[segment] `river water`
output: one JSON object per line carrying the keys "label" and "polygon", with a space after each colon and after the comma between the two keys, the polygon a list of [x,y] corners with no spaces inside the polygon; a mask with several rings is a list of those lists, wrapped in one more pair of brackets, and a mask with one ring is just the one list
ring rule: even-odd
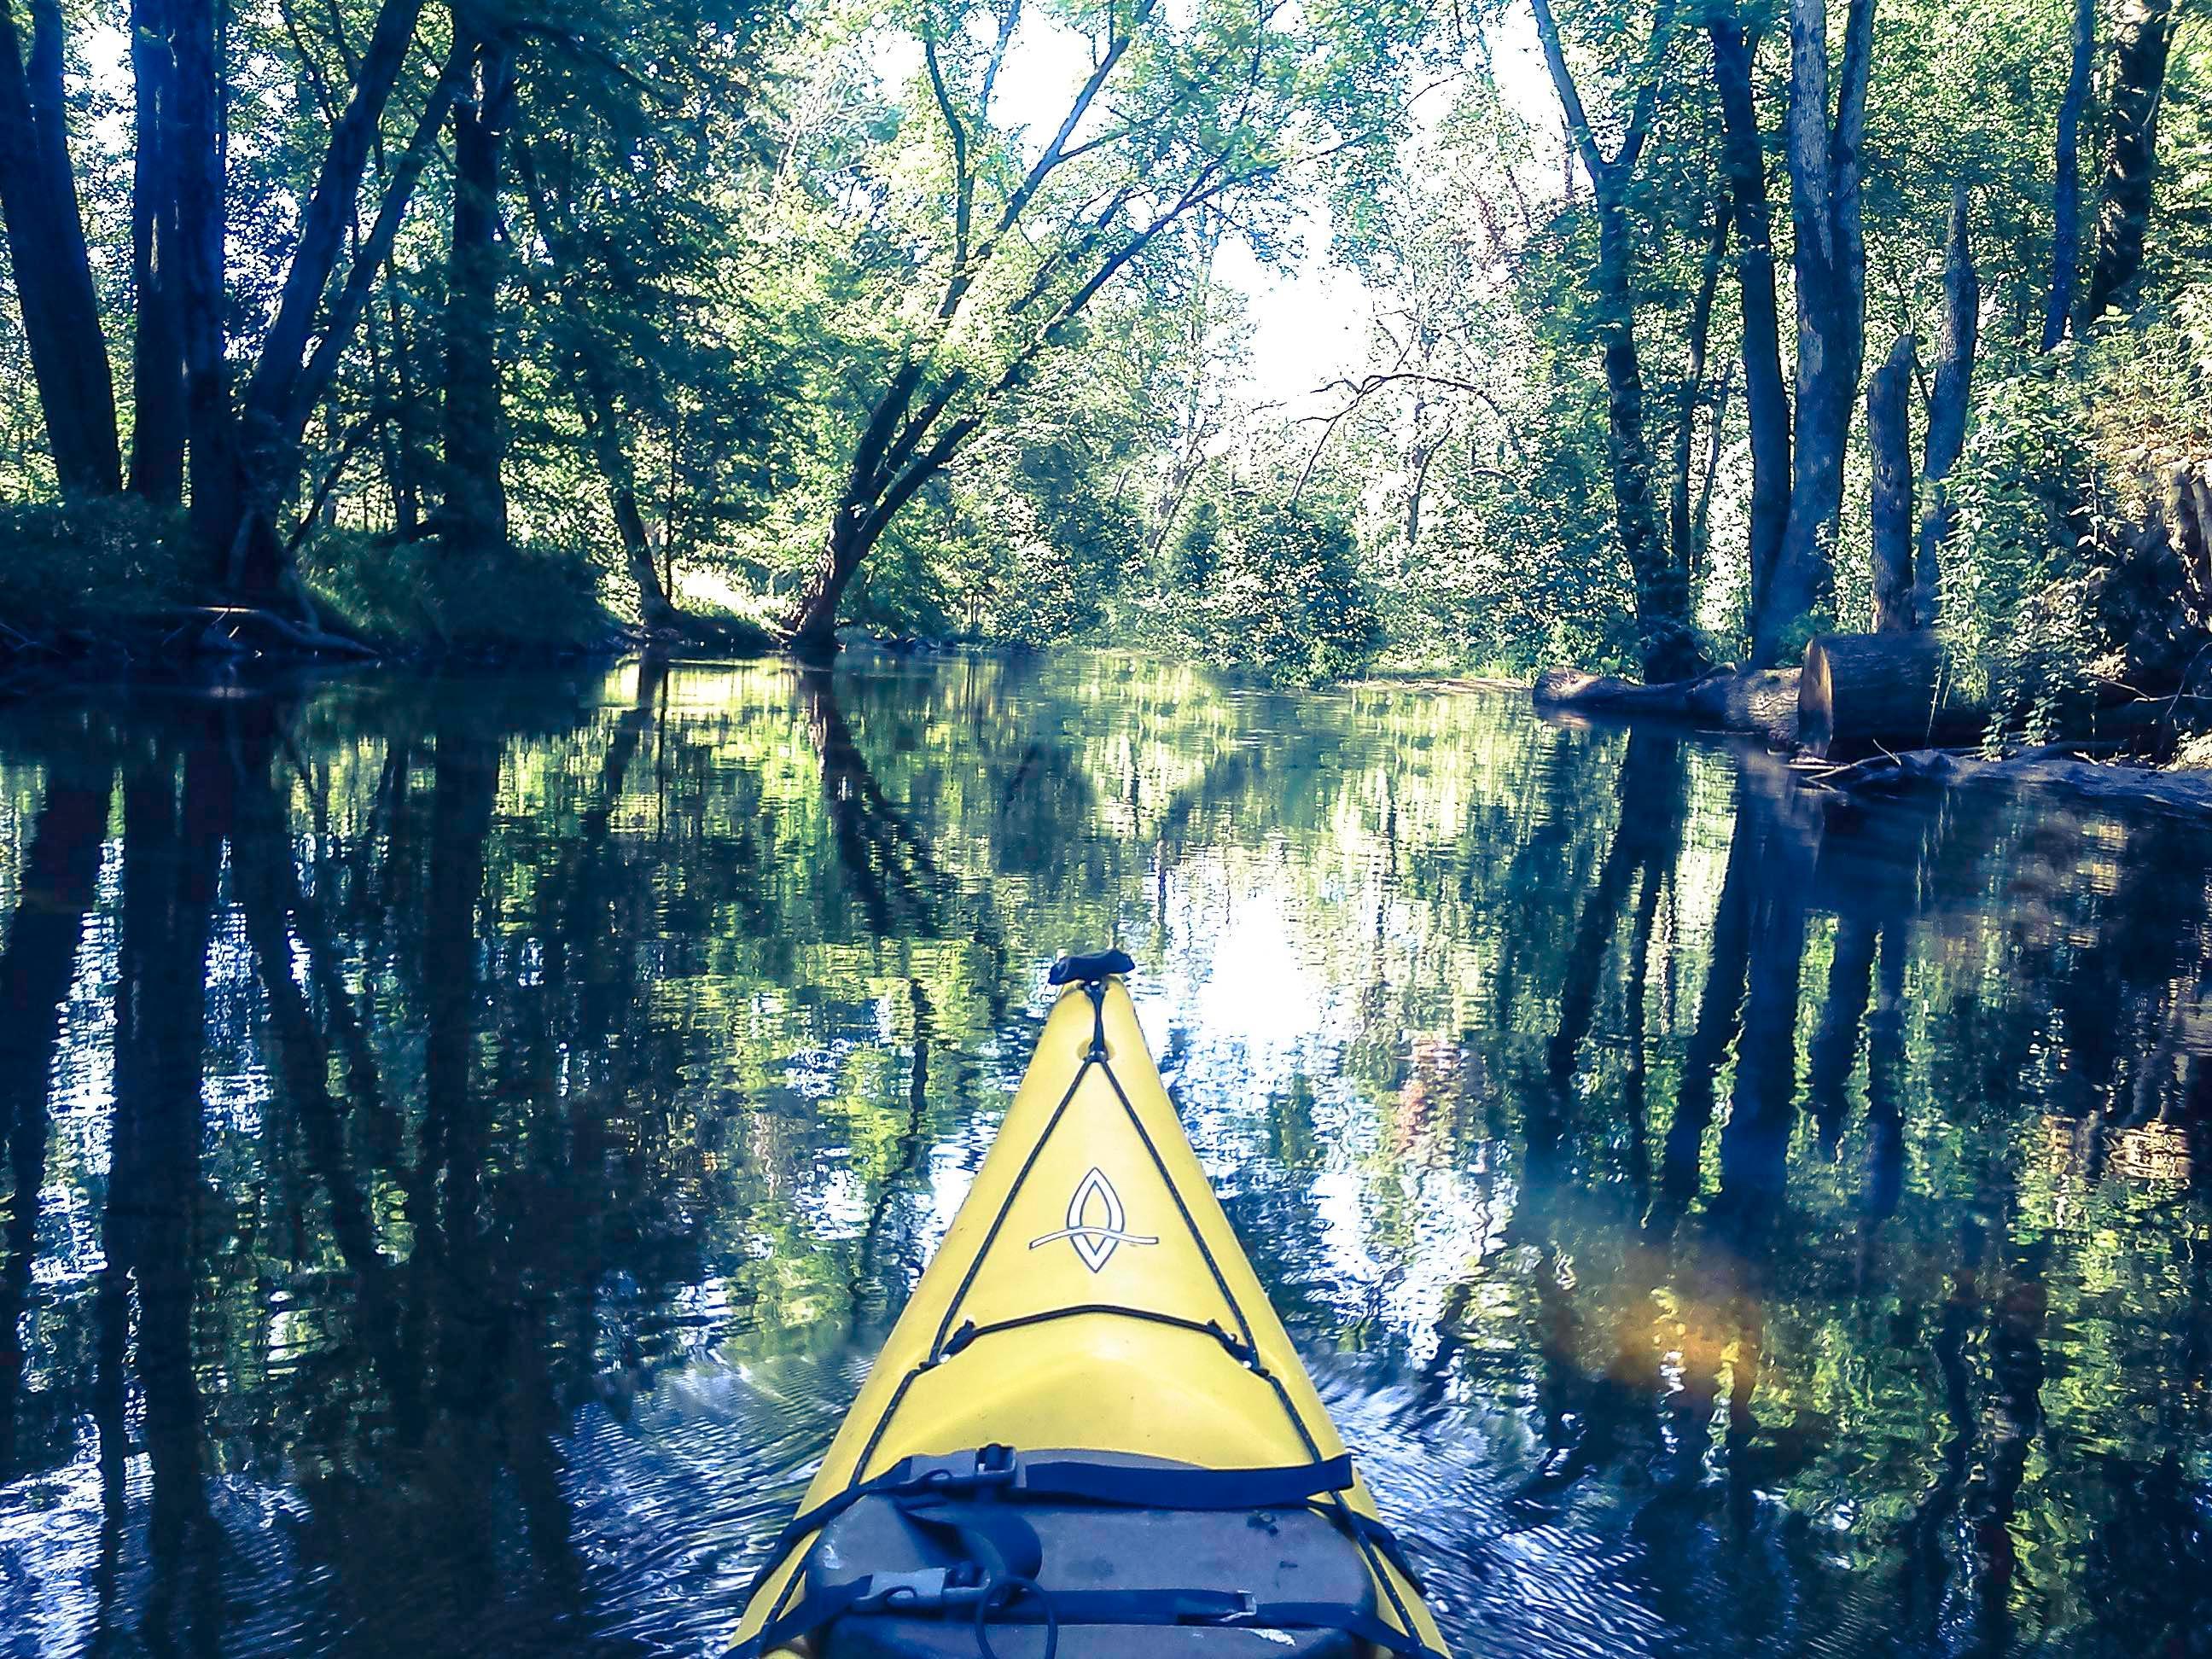
{"label": "river water", "polygon": [[710,1654],[726,1639],[744,1587],[983,1155],[1040,1024],[1051,956],[1116,939],[1139,960],[1138,1007],[1204,1164],[1466,1656],[2202,1655],[2212,1649],[2212,1019],[2206,1005],[2212,833],[2187,820],[1983,792],[1835,810],[1759,758],[1661,731],[1547,725],[1511,694],[1381,689],[1283,696],[1129,658],[855,659],[827,676],[761,664],[41,700],[0,713],[0,1654]]}

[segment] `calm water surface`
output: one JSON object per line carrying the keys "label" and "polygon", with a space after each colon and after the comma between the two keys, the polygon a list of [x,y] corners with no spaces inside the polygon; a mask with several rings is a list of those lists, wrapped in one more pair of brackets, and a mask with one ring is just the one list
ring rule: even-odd
{"label": "calm water surface", "polygon": [[1381,690],[1280,697],[1120,658],[1042,663],[636,667],[568,678],[343,683],[289,694],[46,700],[0,715],[0,1654],[708,1654],[726,1639],[742,1589],[985,1152],[1040,1023],[1053,953],[1118,937],[1142,963],[1138,1006],[1201,1155],[1340,1424],[1429,1577],[1447,1633],[1470,1656],[2212,1653],[2211,833],[2189,822],[1978,793],[1828,813],[1767,763],[1658,732],[1548,726],[1511,696]]}

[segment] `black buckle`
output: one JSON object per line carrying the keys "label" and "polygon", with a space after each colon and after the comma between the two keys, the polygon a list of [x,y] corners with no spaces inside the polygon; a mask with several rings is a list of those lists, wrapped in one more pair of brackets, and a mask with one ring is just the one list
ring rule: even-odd
{"label": "black buckle", "polygon": [[867,1590],[848,1611],[866,1613],[908,1610],[929,1610],[980,1601],[985,1592],[979,1567],[975,1563],[962,1563],[951,1566],[904,1572],[869,1574]]}
{"label": "black buckle", "polygon": [[1026,1485],[1026,1471],[1018,1452],[1010,1446],[994,1443],[973,1451],[933,1457],[915,1456],[909,1458],[902,1487],[933,1491],[966,1491],[984,1488],[1023,1489]]}

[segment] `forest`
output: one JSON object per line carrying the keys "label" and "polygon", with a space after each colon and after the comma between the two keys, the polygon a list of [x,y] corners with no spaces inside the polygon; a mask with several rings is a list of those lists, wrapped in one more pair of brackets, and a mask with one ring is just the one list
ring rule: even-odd
{"label": "forest", "polygon": [[[1308,682],[1375,671],[1618,669],[1651,681],[1795,661],[1824,629],[1936,634],[1973,696],[2029,724],[2117,688],[2185,699],[2212,630],[2212,32],[2197,0],[915,0],[865,8],[816,0],[21,0],[0,27],[0,189],[11,282],[0,316],[0,640],[13,657],[240,646],[234,618],[307,653],[582,647],[640,631],[749,649],[833,647],[839,626],[904,639],[1125,643]],[[1322,270],[1353,298],[1358,361],[1297,399],[1261,397],[1264,289]]]}

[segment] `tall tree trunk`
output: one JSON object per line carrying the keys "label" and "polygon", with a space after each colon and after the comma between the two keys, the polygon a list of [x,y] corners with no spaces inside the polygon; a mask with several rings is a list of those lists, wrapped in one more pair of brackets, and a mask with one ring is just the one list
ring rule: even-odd
{"label": "tall tree trunk", "polygon": [[356,210],[359,189],[383,112],[405,65],[425,0],[383,0],[366,51],[355,71],[355,87],[346,107],[333,125],[313,191],[306,206],[279,306],[263,345],[247,397],[249,438],[254,447],[284,441],[283,422],[302,371],[304,354]]}
{"label": "tall tree trunk", "polygon": [[1708,27],[1723,124],[1723,153],[1733,199],[1737,272],[1741,303],[1746,409],[1751,451],[1748,565],[1750,593],[1754,617],[1760,609],[1779,554],[1789,515],[1792,445],[1790,396],[1783,368],[1771,212],[1753,89],[1757,41],[1732,20],[1721,20]]}
{"label": "tall tree trunk", "polygon": [[0,212],[5,218],[13,276],[58,480],[65,498],[79,499],[115,493],[122,482],[113,389],[67,139],[64,70],[64,21],[58,0],[31,0],[32,43],[27,65],[13,12],[0,13]]}
{"label": "tall tree trunk", "polygon": [[[579,329],[573,363],[566,375],[610,497],[627,568],[638,593],[641,618],[650,630],[681,629],[685,620],[671,599],[658,568],[639,497],[635,466],[623,437],[618,405],[599,335],[587,324]],[[526,139],[515,141],[514,163],[538,236],[559,268],[572,275],[580,269],[568,222],[542,189],[532,148]],[[550,297],[525,268],[532,300],[542,304]]]}
{"label": "tall tree trunk", "polygon": [[1845,453],[1863,364],[1865,259],[1861,207],[1862,149],[1875,0],[1850,0],[1842,63],[1836,72],[1836,108],[1831,119],[1827,14],[1825,0],[1791,0],[1788,156],[1791,183],[1797,318],[1796,423],[1790,507],[1775,569],[1753,628],[1753,657],[1761,666],[1778,661],[1800,622],[1826,600],[1832,587],[1832,543],[1842,505]]}
{"label": "tall tree trunk", "polygon": [[597,365],[586,362],[579,371],[578,399],[599,466],[610,490],[611,505],[623,545],[626,567],[638,592],[641,618],[649,629],[681,629],[685,620],[663,586],[639,500],[635,470],[622,435],[614,398]]}
{"label": "tall tree trunk", "polygon": [[2055,153],[2053,243],[2048,301],[2040,349],[2048,353],[2063,339],[2071,319],[2078,279],[2081,195],[2079,158],[2079,130],[2089,89],[2095,45],[2096,0],[2076,0],[2068,76],[2058,113]]}
{"label": "tall tree trunk", "polygon": [[[498,295],[503,272],[498,236],[502,146],[511,118],[514,96],[512,50],[496,39],[479,44],[473,85],[453,108],[454,196],[446,313],[445,516],[449,544],[465,552],[506,544],[508,535],[507,505],[502,475],[506,436],[498,349]],[[467,15],[457,9],[456,26]]]}
{"label": "tall tree trunk", "polygon": [[1692,481],[1697,410],[1704,395],[1711,319],[1720,267],[1729,234],[1729,213],[1717,210],[1707,241],[1689,323],[1685,371],[1678,391],[1669,507],[1669,533],[1674,562],[1686,573],[1694,573],[1699,562],[1700,548]]}
{"label": "tall tree trunk", "polygon": [[366,315],[364,335],[377,406],[375,424],[385,479],[392,496],[395,533],[403,540],[410,539],[413,524],[411,494],[404,482],[409,473],[404,456],[406,436],[402,401],[408,395],[403,349],[395,333],[387,336],[374,307]]}
{"label": "tall tree trunk", "polygon": [[2114,306],[2130,307],[2142,263],[2154,178],[2158,117],[2179,10],[2176,0],[2121,0],[2114,31],[2109,122],[2101,173],[2095,261],[2086,298],[2085,320],[2094,322]]}
{"label": "tall tree trunk", "polygon": [[226,204],[223,132],[223,86],[218,0],[172,0],[177,113],[173,156],[178,235],[177,295],[190,429],[191,524],[195,542],[220,579],[233,586],[255,586],[241,562],[239,453],[227,349]]}
{"label": "tall tree trunk", "polygon": [[173,131],[178,117],[170,0],[136,0],[132,14],[136,150],[132,209],[134,299],[133,387],[134,413],[130,477],[131,490],[157,505],[175,506],[183,500],[186,404],[176,281],[178,244]]}
{"label": "tall tree trunk", "polygon": [[[319,335],[304,366],[298,360],[312,321],[319,309],[366,165],[366,140],[404,63],[405,40],[421,11],[421,0],[385,0],[348,109],[337,124],[307,213],[301,243],[288,271],[286,292],[245,401],[245,417],[232,445],[238,465],[230,563],[241,572],[241,586],[264,592],[290,585],[306,609],[290,568],[290,550],[276,535],[275,515],[297,489],[303,434],[372,300],[378,272],[388,270],[392,249],[417,184],[475,58],[474,41],[461,38],[453,48],[419,114],[412,137],[385,183],[375,220],[360,240],[351,268],[323,314]],[[313,227],[331,222],[325,203],[338,203],[339,234],[309,236]]]}
{"label": "tall tree trunk", "polygon": [[1942,550],[1954,526],[1956,511],[1948,481],[1963,451],[1969,407],[1972,373],[1978,346],[1981,293],[1970,239],[1968,189],[1963,180],[1955,185],[1946,241],[1943,312],[1929,403],[1922,477],[1923,497],[1915,557],[1914,612],[1917,627],[1933,628],[1940,613]]}
{"label": "tall tree trunk", "polygon": [[839,502],[832,512],[830,526],[821,552],[799,591],[788,627],[791,646],[800,652],[818,653],[835,649],[836,618],[846,589],[878,537],[868,503],[849,499]]}
{"label": "tall tree trunk", "polygon": [[[333,123],[314,185],[304,209],[284,287],[240,408],[234,411],[226,375],[219,416],[214,411],[211,393],[193,392],[193,519],[203,545],[220,550],[229,581],[254,593],[273,592],[290,580],[290,551],[276,533],[275,514],[297,485],[300,441],[313,397],[301,398],[305,380],[348,343],[362,307],[334,307],[312,364],[303,371],[302,358],[356,209],[359,188],[382,113],[404,67],[425,0],[382,0],[345,109]],[[386,188],[386,204],[404,207],[417,173],[403,160],[402,172]],[[227,467],[230,477],[223,485],[203,470],[200,450],[206,447],[206,468]],[[381,260],[365,245],[359,256],[373,270]],[[445,83],[442,78],[431,106],[441,116]],[[207,0],[169,0],[188,8]],[[193,344],[187,333],[188,379]]]}
{"label": "tall tree trunk", "polygon": [[1915,353],[1912,336],[1902,334],[1869,384],[1867,397],[1867,431],[1872,464],[1870,511],[1874,630],[1879,632],[1910,632],[1915,628],[1912,547],[1914,484],[1910,454],[1910,397]]}
{"label": "tall tree trunk", "polygon": [[1645,425],[1645,400],[1634,325],[1634,301],[1630,271],[1632,232],[1626,207],[1607,185],[1600,185],[1601,246],[1598,288],[1605,313],[1601,354],[1607,391],[1608,451],[1618,537],[1633,579],[1641,662],[1645,679],[1653,683],[1690,677],[1704,666],[1689,625],[1689,572],[1673,557],[1659,523]]}
{"label": "tall tree trunk", "polygon": [[[817,562],[800,590],[784,629],[791,647],[805,654],[834,651],[836,617],[846,589],[894,515],[942,468],[982,422],[980,406],[949,423],[926,450],[920,447],[940,415],[966,384],[959,371],[947,376],[917,410],[915,404],[926,368],[920,362],[904,363],[879,398],[856,446],[844,489],[831,512],[830,526]],[[1019,362],[1000,380],[1002,387],[1014,384]]]}
{"label": "tall tree trunk", "polygon": [[[1705,664],[1690,625],[1689,571],[1675,561],[1662,532],[1644,428],[1645,403],[1635,329],[1632,229],[1626,198],[1656,109],[1657,82],[1645,81],[1617,150],[1608,158],[1594,132],[1568,64],[1549,0],[1534,0],[1534,15],[1547,67],[1562,107],[1573,150],[1592,180],[1599,224],[1599,259],[1593,283],[1600,316],[1601,355],[1607,390],[1608,447],[1617,535],[1632,577],[1643,672],[1649,682],[1680,678],[1698,672]],[[1651,58],[1658,59],[1671,33],[1671,13],[1663,3],[1655,23]]]}

